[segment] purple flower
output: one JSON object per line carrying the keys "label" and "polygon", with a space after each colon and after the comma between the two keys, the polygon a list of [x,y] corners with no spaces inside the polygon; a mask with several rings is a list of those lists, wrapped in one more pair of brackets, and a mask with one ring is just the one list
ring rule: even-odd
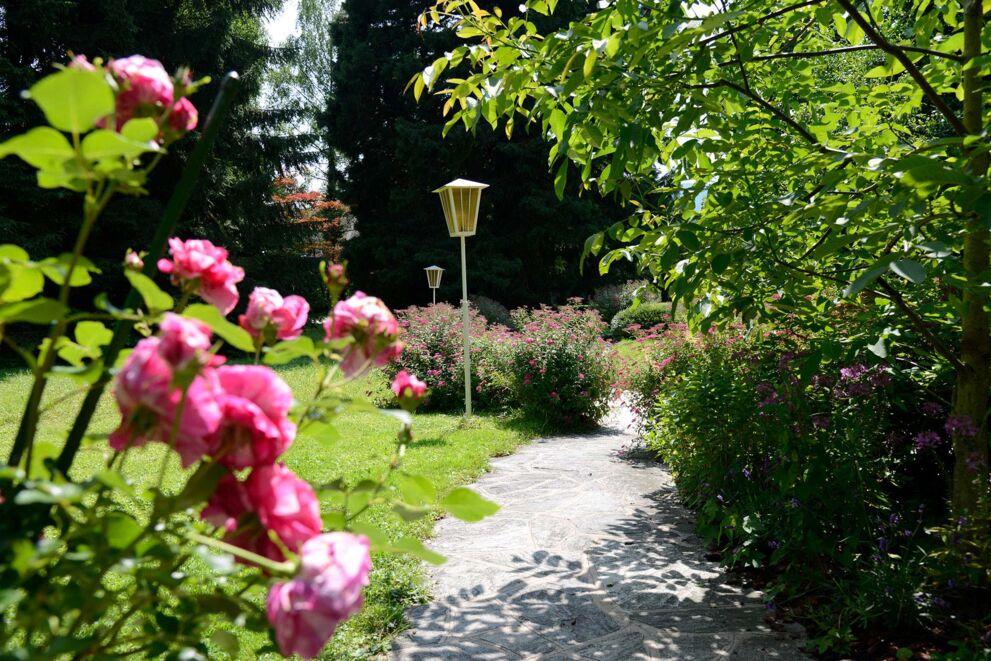
{"label": "purple flower", "polygon": [[883,552],[888,552],[890,548],[890,544],[889,540],[885,537],[880,537],[878,543],[879,549]]}
{"label": "purple flower", "polygon": [[751,471],[746,467],[742,468],[742,473],[747,480],[751,480]]}
{"label": "purple flower", "polygon": [[942,438],[936,431],[924,431],[917,435],[914,440],[916,449],[921,450],[935,448],[944,443]]}
{"label": "purple flower", "polygon": [[935,597],[933,600],[933,604],[937,607],[943,610],[949,610],[951,607],[951,603],[948,601],[940,597]]}
{"label": "purple flower", "polygon": [[940,416],[943,412],[943,408],[940,404],[931,401],[927,401],[922,404],[922,410],[925,415],[933,417]]}
{"label": "purple flower", "polygon": [[789,500],[789,505],[794,508],[797,508],[801,506],[801,501],[797,498],[794,497]]}
{"label": "purple flower", "polygon": [[891,525],[896,525],[900,522],[901,518],[897,513],[892,513],[889,517],[889,521]]}
{"label": "purple flower", "polygon": [[858,379],[867,372],[867,367],[862,364],[856,364],[851,366],[842,368],[840,370],[841,379],[848,381],[852,381]]}
{"label": "purple flower", "polygon": [[966,415],[952,415],[947,418],[945,425],[945,429],[950,435],[964,437],[977,437],[978,430],[972,418]]}
{"label": "purple flower", "polygon": [[974,452],[969,455],[966,460],[966,463],[968,470],[975,472],[982,468],[984,464],[984,460],[978,453]]}
{"label": "purple flower", "polygon": [[779,549],[781,545],[778,541],[774,540],[770,540],[769,542],[768,540],[768,546],[772,551],[775,550]]}

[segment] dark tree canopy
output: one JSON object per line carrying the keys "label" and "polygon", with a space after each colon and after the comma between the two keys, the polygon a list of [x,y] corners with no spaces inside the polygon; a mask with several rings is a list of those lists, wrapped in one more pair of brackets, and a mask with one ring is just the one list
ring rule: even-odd
{"label": "dark tree canopy", "polygon": [[[281,129],[294,122],[293,109],[263,109],[258,101],[266,68],[295,54],[268,47],[261,21],[281,8],[281,0],[19,0],[0,3],[0,138],[20,132],[39,121],[34,104],[23,101],[18,94],[73,52],[104,58],[138,53],[160,60],[169,71],[188,65],[196,77],[210,75],[214,81],[193,96],[203,121],[225,72],[236,69],[241,77],[240,90],[178,231],[183,236],[205,236],[231,250],[232,258],[271,286],[301,291],[318,282],[290,248],[297,244],[299,228],[293,225],[282,207],[272,202],[273,179],[306,157],[310,137]],[[78,226],[80,211],[76,196],[36,189],[32,171],[17,159],[0,160],[0,242],[14,240],[39,257],[67,250]],[[149,197],[116,199],[95,229],[92,258],[103,265],[121,261],[127,247],[145,245],[182,170],[192,139],[178,144],[151,177]],[[103,282],[114,291],[121,283]]]}
{"label": "dark tree canopy", "polygon": [[421,304],[430,299],[423,268],[435,263],[448,270],[438,298],[456,302],[460,297],[460,259],[457,241],[447,236],[439,202],[430,191],[459,176],[491,185],[483,195],[478,234],[468,240],[469,295],[482,294],[509,305],[562,302],[567,296],[586,295],[602,282],[593,268],[580,275],[579,262],[585,238],[617,218],[617,210],[597,199],[573,196],[558,201],[547,167],[547,147],[538,128],[518,126],[509,142],[502,133],[481,127],[474,137],[455,130],[444,139],[439,99],[425,100],[418,105],[406,87],[412,75],[456,45],[453,33],[438,30],[418,31],[416,22],[424,3],[411,0],[345,0],[332,25],[331,36],[336,56],[328,105],[321,122],[331,153],[331,192],[352,208],[360,235],[345,245],[355,285],[385,297],[392,305]]}

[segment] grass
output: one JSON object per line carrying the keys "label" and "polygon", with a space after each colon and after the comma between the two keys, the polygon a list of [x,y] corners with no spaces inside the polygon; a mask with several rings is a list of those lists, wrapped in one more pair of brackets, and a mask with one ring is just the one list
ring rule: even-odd
{"label": "grass", "polygon": [[[532,429],[518,419],[482,415],[465,424],[459,415],[434,413],[414,416],[414,441],[407,449],[403,467],[410,472],[428,477],[441,493],[470,482],[485,471],[490,457],[508,454],[532,436]],[[316,485],[341,477],[352,484],[361,479],[377,477],[384,469],[394,449],[397,420],[373,411],[348,411],[335,420],[336,434],[303,432],[283,458],[288,467]],[[373,558],[375,567],[362,612],[340,627],[323,655],[328,659],[359,659],[372,657],[387,650],[392,637],[404,629],[404,609],[427,598],[420,562],[406,556],[380,555]],[[46,456],[56,455],[84,393],[67,380],[54,380],[47,389],[33,462],[38,467]],[[6,458],[30,384],[30,376],[25,370],[1,370],[0,383],[0,455]],[[124,472],[139,485],[154,485],[165,460],[165,489],[176,489],[185,477],[175,456],[166,456],[163,445],[154,444],[132,451]],[[73,477],[80,478],[99,470],[110,455],[104,437],[120,420],[111,397],[103,397],[90,429],[97,436],[82,448],[73,467]],[[397,537],[412,534],[422,539],[430,536],[433,520],[428,518],[406,523],[382,508],[369,510],[367,520]],[[301,398],[314,391],[318,375],[312,365],[293,365],[278,369],[282,377]],[[386,392],[382,377],[374,375],[348,386],[349,394],[373,399]],[[260,647],[269,641],[257,635],[239,634],[243,652]]]}

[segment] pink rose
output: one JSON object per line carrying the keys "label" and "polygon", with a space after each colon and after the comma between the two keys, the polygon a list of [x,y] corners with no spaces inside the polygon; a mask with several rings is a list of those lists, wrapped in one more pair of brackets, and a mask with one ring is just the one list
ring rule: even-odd
{"label": "pink rose", "polygon": [[[305,541],[321,533],[322,523],[316,494],[308,483],[300,479],[281,463],[254,468],[245,482],[239,482],[232,473],[223,477],[200,516],[226,532],[226,541],[273,560],[280,561],[286,559],[280,548],[269,536],[269,531],[274,532],[285,547],[297,553]],[[254,518],[246,517],[254,513]]]}
{"label": "pink rose", "polygon": [[221,411],[217,401],[216,384],[213,374],[209,371],[193,379],[188,388],[180,417],[179,410],[183,397],[182,390],[174,385],[172,367],[162,354],[160,338],[148,338],[139,342],[126,361],[118,376],[113,392],[122,414],[121,424],[110,436],[110,446],[119,452],[130,446],[138,446],[152,440],[170,443],[175,432],[174,448],[180,456],[184,468],[193,464],[212,450],[208,438],[217,430],[221,417]]}
{"label": "pink rose", "polygon": [[198,320],[187,318],[171,313],[166,313],[160,325],[161,339],[158,349],[159,354],[166,360],[173,369],[183,369],[191,365],[195,366],[202,366],[210,363],[214,360],[209,354],[212,343],[211,338],[211,329],[204,323]]}
{"label": "pink rose", "polygon": [[305,325],[309,311],[309,304],[303,297],[293,295],[283,298],[277,291],[268,288],[256,287],[250,296],[246,314],[239,316],[239,325],[255,337],[264,336],[264,331],[268,326],[273,325],[277,339],[294,339],[300,336]]}
{"label": "pink rose", "polygon": [[355,340],[344,351],[341,364],[341,368],[347,376],[352,377],[362,374],[373,366],[381,366],[398,357],[402,350],[402,344],[399,340],[399,325],[392,313],[380,299],[368,296],[359,291],[348,299],[339,302],[335,305],[333,316],[324,322],[327,340],[351,337]]}
{"label": "pink rose", "polygon": [[394,379],[391,385],[391,389],[404,409],[411,410],[415,409],[426,392],[427,388],[427,384],[404,370],[401,370]]}
{"label": "pink rose", "polygon": [[201,298],[214,305],[224,314],[228,314],[235,306],[239,298],[236,286],[244,277],[244,270],[233,265],[227,259],[228,253],[225,249],[216,246],[208,240],[191,239],[186,241],[174,237],[169,239],[170,253],[172,260],[160,259],[157,266],[161,272],[171,274],[174,284],[192,283]]}
{"label": "pink rose", "polygon": [[188,98],[184,97],[175,103],[170,112],[168,120],[169,128],[176,134],[180,135],[195,129],[198,123],[198,111]]}
{"label": "pink rose", "polygon": [[244,366],[223,366],[216,370],[220,391],[218,399],[223,418],[212,440],[221,463],[236,469],[272,463],[293,443],[297,426],[287,418],[292,402],[292,393],[288,385],[269,367],[249,365]]}
{"label": "pink rose", "polygon": [[172,79],[159,61],[147,58],[140,55],[133,55],[126,58],[110,60],[107,68],[116,80],[120,88],[116,101],[116,118],[118,131],[129,119],[136,117],[157,117],[165,109],[172,105],[174,91]]}
{"label": "pink rose", "polygon": [[344,532],[333,532],[314,537],[303,544],[300,571],[295,579],[274,584],[267,599],[268,618],[275,631],[280,650],[287,656],[295,654],[305,658],[315,658],[334,633],[338,625],[360,610],[363,603],[362,588],[369,583],[368,575],[372,567],[367,538]]}

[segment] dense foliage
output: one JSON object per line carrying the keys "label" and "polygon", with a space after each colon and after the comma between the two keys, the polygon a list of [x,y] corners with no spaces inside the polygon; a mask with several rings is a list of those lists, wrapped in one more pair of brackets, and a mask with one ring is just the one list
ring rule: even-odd
{"label": "dense foliage", "polygon": [[556,0],[525,0],[519,13],[490,10],[473,0],[440,0],[421,17],[424,29],[455,26],[465,43],[432,61],[413,81],[414,93],[438,89],[452,128],[459,123],[470,129],[537,121],[553,140],[550,153],[557,191],[566,191],[568,179],[635,205],[630,219],[590,238],[587,247],[604,272],[618,259],[632,258],[677,300],[692,306],[694,325],[791,318],[808,332],[828,329],[833,311],[864,292],[876,303],[844,346],[848,360],[870,352],[897,367],[944,374],[956,381],[952,410],[972,422],[978,434],[954,434],[953,504],[958,513],[986,515],[989,501],[987,416],[991,381],[991,342],[988,307],[990,113],[985,88],[991,65],[991,31],[982,2],[812,1],[784,5],[768,0],[740,5],[613,1],[596,3],[564,29],[542,29],[543,16],[555,12]]}
{"label": "dense foliage", "polygon": [[[631,377],[637,396],[648,425],[647,442],[671,467],[683,497],[698,513],[698,531],[707,542],[724,551],[726,561],[734,567],[769,570],[772,606],[801,610],[820,648],[844,652],[857,636],[910,631],[940,631],[946,639],[969,639],[976,656],[986,612],[974,606],[987,601],[987,566],[978,556],[967,562],[964,556],[974,551],[962,533],[973,523],[957,519],[947,531],[937,528],[946,520],[945,493],[953,469],[949,438],[964,423],[948,413],[948,407],[881,362],[822,366],[802,340],[786,332],[748,340],[738,331],[700,336],[680,327],[643,340],[642,374]],[[956,540],[946,547],[941,534]]]}
{"label": "dense foliage", "polygon": [[[519,408],[531,419],[556,428],[580,427],[596,423],[606,414],[613,376],[610,350],[599,336],[606,327],[594,310],[567,304],[558,308],[516,309],[511,314],[515,331],[500,324],[491,324],[475,310],[470,311],[473,403],[478,408],[505,407]],[[398,312],[406,345],[400,357],[389,369],[390,375],[402,370],[423,374],[430,383],[430,393],[423,406],[456,411],[464,406],[463,328],[460,311],[446,303],[422,308],[411,308]]]}
{"label": "dense foliage", "polygon": [[[300,110],[274,100],[264,109],[259,99],[266,67],[296,56],[290,48],[276,51],[268,47],[261,21],[279,11],[283,0],[166,0],[92,1],[88,0],[20,0],[0,3],[0,140],[24,131],[37,123],[41,115],[18,95],[51,71],[51,62],[64,60],[70,52],[106,57],[124,57],[136,52],[148,53],[172,69],[184,66],[214,74],[214,80],[200,91],[198,103],[204,117],[218,91],[222,75],[232,69],[240,74],[241,86],[182,223],[185,234],[213,236],[224,243],[248,271],[249,285],[260,284],[288,290],[318,291],[317,262],[300,256],[295,248],[304,233],[272,199],[275,177],[312,159],[309,134],[282,130],[297,121]],[[128,287],[116,266],[126,249],[146,244],[180,176],[191,148],[180,143],[161,159],[155,178],[147,182],[148,196],[111,200],[98,227],[88,256],[104,272],[93,277],[116,300]],[[37,189],[31,168],[13,158],[0,162],[0,238],[15,239],[32,254],[55,254],[71,250],[76,216],[76,198],[56,191]]]}
{"label": "dense foliage", "polygon": [[617,312],[610,322],[610,330],[614,337],[629,337],[631,332],[641,329],[649,329],[659,325],[668,323],[672,321],[670,303],[644,303],[626,308]]}
{"label": "dense foliage", "polygon": [[419,106],[403,92],[410,77],[427,62],[454,48],[457,40],[452,30],[442,29],[418,30],[415,20],[425,5],[418,0],[345,0],[335,16],[329,39],[335,50],[328,105],[321,121],[330,152],[330,191],[354,210],[359,236],[348,243],[345,251],[359,287],[378,291],[398,305],[423,304],[431,299],[421,269],[434,263],[449,270],[437,297],[455,304],[460,299],[457,243],[446,235],[439,201],[430,191],[460,176],[490,184],[483,196],[478,236],[468,240],[469,293],[487,295],[510,306],[561,303],[570,295],[587,295],[600,278],[578,270],[583,238],[618,218],[613,206],[593,199],[555,199],[546,169],[546,145],[539,131],[517,130],[508,142],[500,131],[485,129],[475,136],[449,134],[444,140],[439,100]]}

